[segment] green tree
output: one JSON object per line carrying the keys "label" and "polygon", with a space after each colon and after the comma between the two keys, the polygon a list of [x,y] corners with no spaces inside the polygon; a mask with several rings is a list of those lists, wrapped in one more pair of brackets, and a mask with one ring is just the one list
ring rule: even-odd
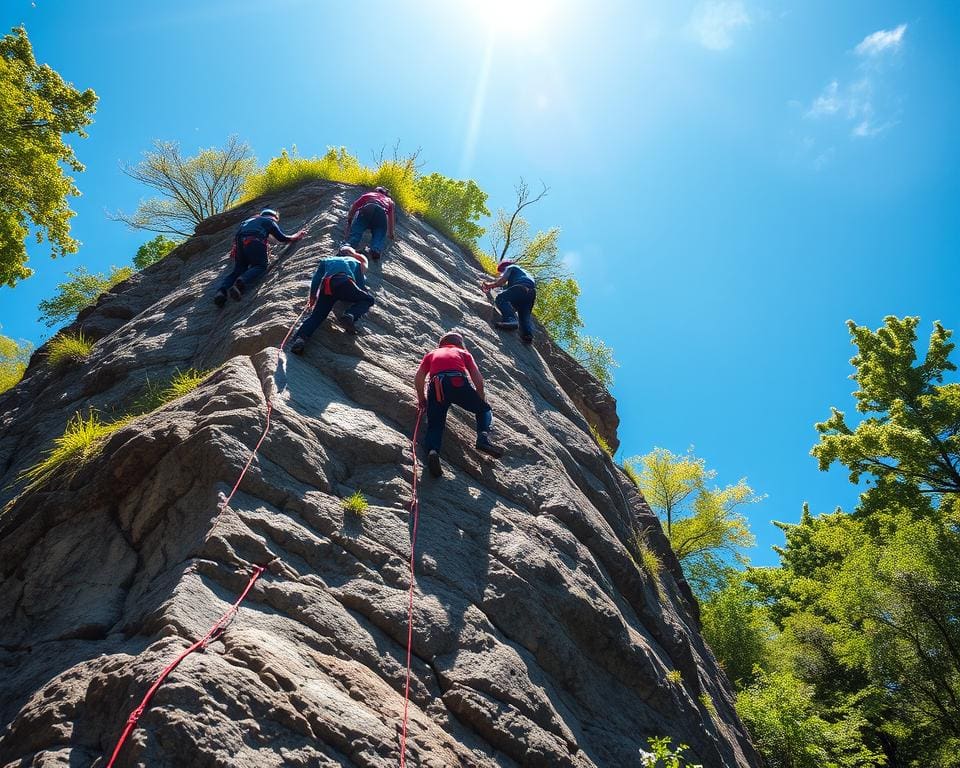
{"label": "green tree", "polygon": [[702,598],[723,582],[726,569],[725,559],[730,558],[743,565],[748,561],[743,551],[755,543],[746,520],[738,511],[740,506],[761,501],[742,478],[737,484],[721,489],[707,486],[717,473],[706,469],[704,461],[691,455],[679,456],[665,449],[657,448],[643,456],[627,458],[625,462],[648,504],[666,523],[668,539],[694,591]]}
{"label": "green tree", "polygon": [[177,240],[170,239],[160,234],[140,246],[137,251],[133,259],[133,264],[138,271],[144,269],[161,260],[180,244]]}
{"label": "green tree", "polygon": [[37,243],[48,241],[53,257],[76,252],[79,244],[70,236],[69,219],[76,214],[67,205],[67,197],[80,195],[65,168],[79,173],[85,169],[63,137],[71,132],[85,138],[85,128],[91,121],[98,98],[92,90],[78,91],[49,66],[37,64],[24,27],[17,27],[0,40],[0,178],[4,179],[0,187],[0,284],[11,286],[33,274],[27,266],[26,240],[32,227]]}
{"label": "green tree", "polygon": [[154,141],[154,151],[146,152],[142,161],[134,166],[124,166],[124,173],[158,192],[160,197],[141,201],[136,212],[130,216],[120,212],[114,216],[134,228],[181,237],[190,237],[198,224],[210,216],[224,211],[240,199],[245,178],[255,170],[256,164],[249,146],[232,135],[223,148],[208,148],[191,157],[184,157],[176,142]]}
{"label": "green tree", "polygon": [[38,306],[41,312],[40,320],[50,327],[71,319],[81,310],[95,302],[101,295],[132,275],[134,271],[131,267],[111,267],[109,274],[91,273],[81,265],[76,270],[67,272],[68,280],[56,286],[58,291],[54,298],[42,300]]}
{"label": "green tree", "polygon": [[[613,349],[601,339],[577,334],[567,348],[568,352],[608,390],[613,384],[613,369],[619,366],[614,357]],[[547,282],[548,286],[562,283],[561,279]],[[538,318],[543,322],[540,314],[536,313]],[[538,291],[538,304],[541,299]],[[579,294],[579,286],[576,293]]]}
{"label": "green tree", "polygon": [[851,482],[857,483],[863,474],[871,475],[877,483],[866,494],[861,506],[865,510],[881,508],[890,501],[905,502],[920,495],[937,505],[944,494],[960,495],[960,383],[943,383],[944,375],[957,369],[948,358],[955,345],[950,340],[952,333],[936,322],[929,340],[925,361],[919,363],[916,349],[918,317],[899,318],[887,316],[883,327],[874,332],[849,320],[848,327],[858,352],[851,360],[857,371],[850,377],[859,385],[855,395],[858,411],[868,415],[853,430],[847,423],[844,413],[833,407],[830,419],[816,425],[821,441],[811,450],[823,471],[837,460],[849,469]]}
{"label": "green tree", "polygon": [[490,216],[490,211],[486,208],[487,194],[472,180],[464,181],[452,179],[436,172],[416,179],[416,192],[426,205],[425,218],[445,233],[469,245],[474,245],[486,230],[478,224],[481,216]]}
{"label": "green tree", "polygon": [[19,343],[5,335],[0,335],[0,393],[7,391],[18,383],[27,367],[33,346],[26,342]]}
{"label": "green tree", "polygon": [[755,587],[745,582],[742,573],[728,568],[721,587],[707,596],[701,604],[701,623],[704,636],[729,678],[738,690],[752,683],[760,670],[768,668],[770,663],[771,645],[775,635],[775,629],[768,615],[762,596]]}
{"label": "green tree", "polygon": [[748,727],[769,768],[864,768],[882,764],[882,757],[867,747],[860,736],[865,723],[855,708],[838,721],[830,722],[821,717],[814,696],[814,689],[788,672],[767,673],[758,670],[756,683],[737,694],[737,711]]}
{"label": "green tree", "polygon": [[577,300],[580,294],[580,288],[575,279],[569,277],[538,284],[534,314],[554,340],[568,351],[574,346],[580,337],[580,329],[584,326],[577,307]]}

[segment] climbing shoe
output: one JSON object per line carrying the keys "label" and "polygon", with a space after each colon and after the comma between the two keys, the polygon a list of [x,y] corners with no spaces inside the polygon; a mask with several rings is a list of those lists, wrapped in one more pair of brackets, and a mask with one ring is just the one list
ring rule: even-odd
{"label": "climbing shoe", "polygon": [[503,455],[503,450],[491,442],[488,432],[481,432],[478,436],[476,447],[479,450],[498,458]]}
{"label": "climbing shoe", "polygon": [[442,468],[440,458],[438,452],[434,450],[430,450],[427,456],[427,464],[431,475],[436,478],[440,477],[442,474]]}
{"label": "climbing shoe", "polygon": [[290,350],[293,354],[302,355],[304,351],[305,347],[305,342],[304,338],[297,336],[294,340],[291,346]]}
{"label": "climbing shoe", "polygon": [[379,260],[381,257],[381,252],[377,250],[369,249],[368,250],[369,257],[373,260]]}
{"label": "climbing shoe", "polygon": [[347,332],[353,334],[357,334],[356,320],[351,313],[344,313],[340,318],[341,323]]}
{"label": "climbing shoe", "polygon": [[216,306],[220,307],[224,306],[227,296],[227,292],[221,289],[217,291],[213,298],[213,300]]}
{"label": "climbing shoe", "polygon": [[243,293],[243,286],[242,282],[238,280],[229,290],[229,297],[235,301],[240,301],[242,297]]}
{"label": "climbing shoe", "polygon": [[528,345],[532,344],[533,340],[533,336],[529,335],[522,335],[521,338],[522,343]]}
{"label": "climbing shoe", "polygon": [[519,326],[518,321],[499,321],[495,323],[495,327],[499,329],[506,330],[516,330]]}

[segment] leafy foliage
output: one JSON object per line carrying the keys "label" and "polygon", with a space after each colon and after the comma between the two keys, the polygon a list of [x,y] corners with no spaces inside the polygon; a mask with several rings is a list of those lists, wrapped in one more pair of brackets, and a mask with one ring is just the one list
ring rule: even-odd
{"label": "leafy foliage", "polygon": [[479,224],[481,216],[489,216],[491,212],[486,208],[487,194],[472,180],[464,181],[451,179],[438,173],[433,173],[417,178],[415,185],[418,196],[425,204],[424,217],[432,224],[449,236],[467,244],[475,244],[485,231]]}
{"label": "leafy foliage", "polygon": [[837,460],[849,469],[851,481],[856,483],[864,473],[876,477],[877,485],[867,493],[863,503],[865,509],[878,508],[894,496],[902,498],[918,493],[931,498],[934,504],[943,493],[959,494],[960,488],[960,383],[942,384],[945,373],[957,370],[948,357],[955,345],[950,340],[952,333],[936,322],[928,344],[926,360],[917,363],[916,341],[917,317],[898,318],[888,315],[883,327],[874,332],[851,321],[847,324],[858,353],[850,361],[857,369],[852,377],[860,387],[854,394],[859,412],[870,414],[851,430],[844,413],[834,408],[830,419],[816,425],[821,441],[812,451],[823,470]]}
{"label": "leafy foliage", "polygon": [[58,292],[53,298],[43,300],[38,304],[41,314],[40,319],[49,328],[71,319],[81,310],[94,303],[101,295],[132,275],[134,271],[131,267],[111,267],[109,274],[87,272],[86,267],[80,266],[76,270],[67,272],[68,280],[57,285]]}
{"label": "leafy foliage", "polygon": [[32,351],[32,345],[26,342],[19,343],[6,336],[0,334],[0,393],[5,392],[13,387],[20,381],[29,362],[30,355]]}
{"label": "leafy foliage", "polygon": [[239,200],[247,176],[254,172],[256,164],[249,146],[232,135],[223,148],[208,148],[191,157],[184,157],[177,142],[154,141],[154,150],[146,152],[142,161],[134,166],[126,166],[123,172],[159,193],[160,197],[141,201],[136,212],[130,216],[119,212],[115,217],[134,228],[181,237],[190,236],[198,224],[208,217],[226,210]]}
{"label": "leafy foliage", "polygon": [[666,520],[667,536],[695,592],[702,596],[708,593],[716,581],[723,581],[726,568],[724,557],[743,564],[747,563],[743,551],[755,543],[746,520],[737,510],[741,505],[760,501],[743,478],[736,484],[722,489],[708,487],[708,481],[715,477],[715,472],[706,469],[704,461],[691,455],[679,456],[665,449],[656,448],[647,455],[629,458],[625,462],[637,478],[639,488],[651,508]]}
{"label": "leafy foliage", "polygon": [[374,168],[365,166],[344,147],[330,149],[321,157],[305,158],[298,155],[296,147],[289,153],[284,149],[279,157],[273,158],[264,168],[249,175],[244,184],[242,200],[248,200],[272,194],[312,180],[328,180],[370,187],[383,186],[389,189],[392,197],[403,209],[412,214],[423,214],[428,208],[418,189],[416,154],[404,158],[399,156],[383,160]]}
{"label": "leafy foliage", "polygon": [[614,350],[601,339],[589,336],[577,335],[569,346],[568,350],[573,358],[578,362],[598,380],[608,390],[613,384],[612,370],[620,365],[614,359]]}
{"label": "leafy foliage", "polygon": [[80,194],[65,169],[80,173],[84,168],[62,136],[73,133],[86,138],[84,127],[91,123],[97,100],[93,90],[78,91],[49,66],[37,64],[25,29],[18,26],[0,40],[0,178],[4,179],[0,191],[0,284],[11,286],[33,274],[28,267],[25,242],[33,227],[38,244],[47,238],[53,257],[76,252],[79,244],[70,236],[69,220],[74,215],[66,199]]}
{"label": "leafy foliage", "polygon": [[720,588],[708,595],[701,605],[701,621],[703,634],[730,679],[738,689],[750,684],[759,670],[770,665],[771,643],[775,635],[775,630],[764,605],[762,597],[755,587],[744,582],[742,574],[728,571],[726,580]]}
{"label": "leafy foliage", "polygon": [[865,723],[855,709],[848,711],[844,717],[834,722],[829,722],[821,717],[815,704],[813,687],[804,683],[788,672],[770,674],[759,671],[754,685],[740,692],[737,699],[737,711],[749,728],[763,755],[769,768],[867,768],[881,763],[880,756],[865,746],[859,734]]}
{"label": "leafy foliage", "polygon": [[358,490],[342,500],[342,505],[345,512],[361,517],[365,514],[368,508],[368,503],[363,493]]}
{"label": "leafy foliage", "polygon": [[671,737],[660,737],[647,740],[650,752],[642,750],[640,754],[642,768],[703,768],[703,764],[693,764],[686,762],[683,754],[689,747],[685,744],[680,744],[674,749]]}
{"label": "leafy foliage", "polygon": [[644,532],[636,532],[631,541],[632,547],[630,553],[635,562],[651,579],[658,595],[662,600],[664,596],[663,586],[660,577],[663,565],[659,557],[649,544]]}
{"label": "leafy foliage", "polygon": [[960,766],[960,491],[956,475],[960,460],[960,385],[944,380],[953,371],[951,333],[936,322],[922,362],[917,354],[916,318],[887,317],[877,332],[848,323],[858,354],[854,357],[857,409],[866,416],[853,428],[836,408],[828,420],[816,426],[821,439],[812,452],[824,470],[836,461],[846,466],[852,481],[868,484],[855,510],[813,516],[805,506],[799,524],[777,524],[786,534],[778,568],[749,569],[747,577],[756,587],[780,633],[770,647],[776,660],[741,697],[738,710],[750,725],[770,766],[841,765]]}
{"label": "leafy foliage", "polygon": [[138,271],[144,269],[161,260],[179,245],[179,241],[168,238],[161,234],[158,235],[140,246],[137,251],[133,259],[133,264]]}
{"label": "leafy foliage", "polygon": [[82,362],[90,353],[94,343],[86,337],[81,332],[76,334],[68,333],[62,333],[52,339],[47,346],[47,355],[48,363],[53,367]]}

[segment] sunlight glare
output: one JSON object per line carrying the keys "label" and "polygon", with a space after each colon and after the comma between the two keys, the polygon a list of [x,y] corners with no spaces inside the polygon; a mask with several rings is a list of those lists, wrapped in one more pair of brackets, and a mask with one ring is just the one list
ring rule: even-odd
{"label": "sunlight glare", "polygon": [[468,4],[471,10],[486,27],[490,33],[496,35],[505,34],[520,38],[543,38],[546,28],[551,26],[558,12],[559,4],[550,0],[469,0]]}

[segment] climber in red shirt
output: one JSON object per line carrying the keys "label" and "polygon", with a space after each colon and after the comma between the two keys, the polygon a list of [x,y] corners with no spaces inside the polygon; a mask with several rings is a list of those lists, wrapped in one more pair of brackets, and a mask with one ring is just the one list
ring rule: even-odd
{"label": "climber in red shirt", "polygon": [[[491,406],[485,401],[483,379],[471,354],[465,349],[462,335],[455,332],[448,332],[438,341],[438,348],[427,353],[420,364],[415,377],[415,387],[419,407],[427,412],[427,430],[424,442],[429,470],[434,477],[441,477],[442,469],[439,454],[448,409],[451,404],[456,404],[475,415],[477,432],[476,448],[496,457],[502,456],[503,450],[492,443],[488,434],[493,420]],[[425,384],[428,373],[431,379],[425,393]]]}
{"label": "climber in red shirt", "polygon": [[350,208],[344,234],[349,245],[357,249],[366,230],[371,230],[371,238],[368,255],[375,260],[379,259],[383,250],[386,238],[395,239],[395,204],[386,188],[378,185],[373,191],[361,195]]}

